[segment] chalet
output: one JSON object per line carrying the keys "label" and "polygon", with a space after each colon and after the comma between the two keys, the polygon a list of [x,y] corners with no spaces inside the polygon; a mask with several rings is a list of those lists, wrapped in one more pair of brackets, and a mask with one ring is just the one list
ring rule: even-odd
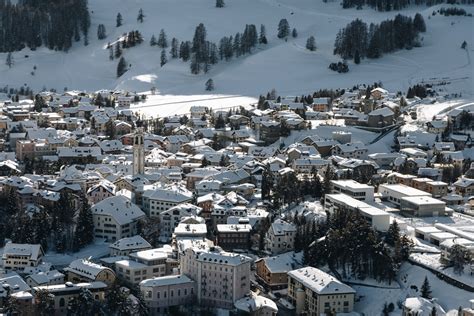
{"label": "chalet", "polygon": [[9,242],[5,246],[3,250],[2,258],[3,268],[8,271],[8,270],[21,271],[28,267],[37,267],[42,261],[44,254],[42,247],[38,244],[18,244]]}
{"label": "chalet", "polygon": [[313,111],[322,112],[328,112],[331,105],[331,99],[326,97],[321,97],[323,98],[317,98],[313,99],[313,102],[311,106],[313,110]]}
{"label": "chalet", "polygon": [[345,158],[349,158],[366,159],[367,157],[368,150],[365,144],[361,142],[352,142],[354,143],[340,144],[336,144],[336,145],[332,147],[331,152],[332,155],[339,156]]}

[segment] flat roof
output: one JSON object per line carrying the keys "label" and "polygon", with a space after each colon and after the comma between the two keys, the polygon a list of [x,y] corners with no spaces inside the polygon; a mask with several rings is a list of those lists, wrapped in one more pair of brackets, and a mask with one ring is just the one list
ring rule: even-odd
{"label": "flat roof", "polygon": [[410,196],[410,197],[417,196],[431,196],[431,194],[427,192],[410,187],[405,185],[397,184],[383,184],[379,186],[379,191],[384,188],[388,190],[394,191],[403,195]]}
{"label": "flat roof", "polygon": [[417,205],[443,205],[447,204],[443,201],[433,198],[429,196],[406,196],[408,197],[403,197],[400,199],[411,203]]}

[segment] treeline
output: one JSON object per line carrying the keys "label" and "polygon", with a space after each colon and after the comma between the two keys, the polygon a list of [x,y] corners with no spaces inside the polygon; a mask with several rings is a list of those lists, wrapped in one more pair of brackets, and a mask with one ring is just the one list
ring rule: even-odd
{"label": "treeline", "polygon": [[423,17],[418,12],[413,19],[409,17],[398,14],[393,20],[386,20],[378,24],[371,23],[369,27],[366,23],[359,19],[354,20],[338,32],[335,42],[334,54],[339,55],[344,59],[353,59],[356,64],[363,58],[379,58],[385,53],[392,52],[403,48],[410,49],[415,46],[419,46],[418,37],[418,33],[426,31],[426,27]]}
{"label": "treeline", "polygon": [[466,10],[465,10],[461,8],[451,7],[449,8],[442,8],[439,10],[438,11],[441,15],[448,16],[472,16],[472,14],[471,13],[467,13]]}
{"label": "treeline", "polygon": [[19,51],[26,47],[34,50],[39,47],[44,46],[50,49],[64,51],[68,51],[74,42],[80,41],[82,36],[85,45],[88,45],[88,35],[90,24],[90,17],[86,0],[55,1],[53,0],[21,0],[14,4],[9,1],[4,0],[0,0],[0,52],[6,52]]}
{"label": "treeline", "polygon": [[[342,0],[341,4],[343,8],[353,8],[362,9],[363,6],[366,5],[376,10],[380,11],[384,11],[399,10],[404,8],[410,5],[424,5],[430,6],[446,2],[443,0]],[[474,0],[461,0],[460,3],[465,4],[472,4]]]}

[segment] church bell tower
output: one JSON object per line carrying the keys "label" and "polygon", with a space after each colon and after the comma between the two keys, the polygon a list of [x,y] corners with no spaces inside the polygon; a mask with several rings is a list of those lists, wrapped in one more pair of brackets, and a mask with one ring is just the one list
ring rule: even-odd
{"label": "church bell tower", "polygon": [[133,175],[142,174],[144,174],[145,155],[144,150],[144,135],[142,127],[138,128],[134,135],[133,140]]}

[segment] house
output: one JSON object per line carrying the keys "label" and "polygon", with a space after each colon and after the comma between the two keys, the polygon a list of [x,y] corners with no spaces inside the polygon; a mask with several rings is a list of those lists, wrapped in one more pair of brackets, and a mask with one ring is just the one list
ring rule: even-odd
{"label": "house", "polygon": [[474,195],[474,179],[467,178],[465,177],[461,177],[452,185],[454,185],[456,194],[458,194],[464,197],[469,197],[473,195]]}
{"label": "house", "polygon": [[443,316],[447,314],[440,305],[434,299],[432,300],[421,297],[410,297],[405,299],[405,300],[402,304],[402,316],[427,316],[436,315]]}
{"label": "house", "polygon": [[327,97],[322,97],[320,98],[314,98],[311,106],[313,110],[313,111],[320,112],[328,112],[331,104],[331,99]]}
{"label": "house", "polygon": [[192,192],[183,187],[174,185],[175,186],[171,186],[162,188],[155,188],[150,190],[146,190],[143,195],[143,208],[149,217],[158,217],[162,212],[166,211],[175,206],[179,204],[184,203],[190,202],[193,198]]}
{"label": "house", "polygon": [[28,267],[37,267],[42,261],[44,254],[42,247],[38,244],[19,244],[8,242],[4,247],[2,257],[3,268],[8,271],[8,270],[21,271]]}
{"label": "house", "polygon": [[447,120],[434,120],[432,121],[426,123],[426,124],[428,132],[431,133],[438,134],[444,132],[447,126]]}
{"label": "house", "polygon": [[314,267],[306,267],[288,272],[288,297],[290,302],[296,308],[296,314],[300,315],[304,313],[308,315],[318,315],[331,313],[349,313],[353,311],[356,291],[349,286],[341,282],[332,276]]}
{"label": "house", "polygon": [[197,301],[202,306],[208,306],[218,308],[232,309],[236,301],[244,297],[250,291],[250,271],[251,259],[243,255],[233,253],[225,252],[216,247],[208,251],[197,248],[187,248],[180,257],[180,265],[181,273],[196,281],[197,289]]}
{"label": "house", "polygon": [[388,96],[388,91],[380,87],[376,87],[378,88],[375,88],[370,91],[371,97],[375,99],[376,100],[380,100],[387,96]]}
{"label": "house", "polygon": [[331,150],[331,154],[335,156],[339,156],[344,158],[348,158],[365,159],[367,158],[368,149],[364,143],[360,142],[355,142],[351,143],[341,144],[336,144]]}
{"label": "house", "polygon": [[26,283],[31,287],[40,286],[50,285],[63,284],[65,283],[65,275],[57,270],[51,270],[49,271],[36,273],[30,275],[25,278]]}
{"label": "house", "polygon": [[93,215],[94,229],[94,234],[95,238],[102,238],[110,242],[114,242],[123,238],[133,236],[137,234],[137,224],[140,220],[145,218],[145,214],[138,206],[133,203],[125,196],[120,195],[107,198],[92,206],[91,209]]}
{"label": "house", "polygon": [[75,283],[100,281],[108,285],[114,284],[116,277],[115,272],[109,268],[100,265],[92,262],[86,259],[76,259],[70,263],[68,267],[64,268],[65,273],[66,272],[68,281]]}
{"label": "house", "polygon": [[278,219],[273,222],[268,231],[266,235],[265,242],[265,249],[272,254],[277,254],[290,251],[294,249],[294,245],[296,233],[296,228],[293,224],[286,222],[281,219]]}
{"label": "house", "polygon": [[105,199],[116,195],[116,186],[111,182],[107,180],[103,180],[96,184],[94,185],[87,190],[86,196],[89,204],[92,205],[97,203]]}
{"label": "house", "polygon": [[185,275],[172,275],[168,276],[158,277],[144,280],[139,283],[140,291],[150,314],[153,315],[164,315],[170,313],[169,308],[173,306],[184,306],[193,304],[196,299],[196,282]]}
{"label": "house", "polygon": [[296,253],[292,251],[284,253],[271,257],[262,258],[255,260],[255,274],[259,283],[263,285],[266,289],[275,290],[283,289],[288,287],[288,278],[287,273],[290,271],[301,267],[302,261],[302,253]]}
{"label": "house", "polygon": [[90,292],[94,300],[101,301],[105,301],[105,293],[107,289],[107,284],[97,281],[99,282],[91,282],[74,284],[69,282],[65,284],[51,285],[34,287],[32,290],[32,294],[35,295],[36,293],[45,291],[46,293],[50,294],[53,301],[52,307],[54,308],[54,316],[67,315],[69,308],[69,304],[68,304],[71,300],[76,299],[86,290]]}
{"label": "house", "polygon": [[30,293],[31,289],[29,285],[24,281],[22,277],[15,273],[12,273],[0,278],[0,309],[9,313],[9,311],[5,309],[7,303],[11,300],[15,300],[15,311],[10,314],[14,313],[18,315],[33,316],[34,314],[33,306],[34,296]]}
{"label": "house", "polygon": [[152,248],[150,244],[142,237],[139,234],[134,236],[120,239],[115,242],[109,246],[110,252],[110,256],[126,256],[133,252],[139,252],[137,251],[147,250]]}
{"label": "house", "polygon": [[244,313],[249,315],[268,316],[276,316],[278,312],[278,308],[275,302],[268,298],[260,295],[254,292],[250,292],[246,297],[240,299],[234,303],[236,309]]}
{"label": "house", "polygon": [[250,234],[252,227],[248,224],[218,224],[217,227],[217,236],[216,245],[226,250],[230,251],[236,249],[245,250],[249,248],[250,244]]}
{"label": "house", "polygon": [[175,229],[184,217],[195,216],[200,214],[202,209],[199,207],[192,204],[186,203],[182,203],[165,211],[164,211],[159,214],[160,238],[167,241],[171,240],[172,235]]}
{"label": "house", "polygon": [[358,200],[369,202],[374,201],[374,187],[364,184],[358,182],[353,180],[331,180],[330,185],[331,183],[331,193],[342,193],[352,197]]}
{"label": "house", "polygon": [[383,107],[372,111],[368,114],[367,126],[369,127],[376,128],[381,128],[393,125],[394,123],[394,113],[391,109],[387,107]]}
{"label": "house", "polygon": [[316,171],[320,170],[329,164],[328,160],[323,159],[314,157],[306,157],[308,158],[303,158],[295,159],[292,164],[292,169],[297,173],[308,174],[312,173],[313,170],[317,170]]}

